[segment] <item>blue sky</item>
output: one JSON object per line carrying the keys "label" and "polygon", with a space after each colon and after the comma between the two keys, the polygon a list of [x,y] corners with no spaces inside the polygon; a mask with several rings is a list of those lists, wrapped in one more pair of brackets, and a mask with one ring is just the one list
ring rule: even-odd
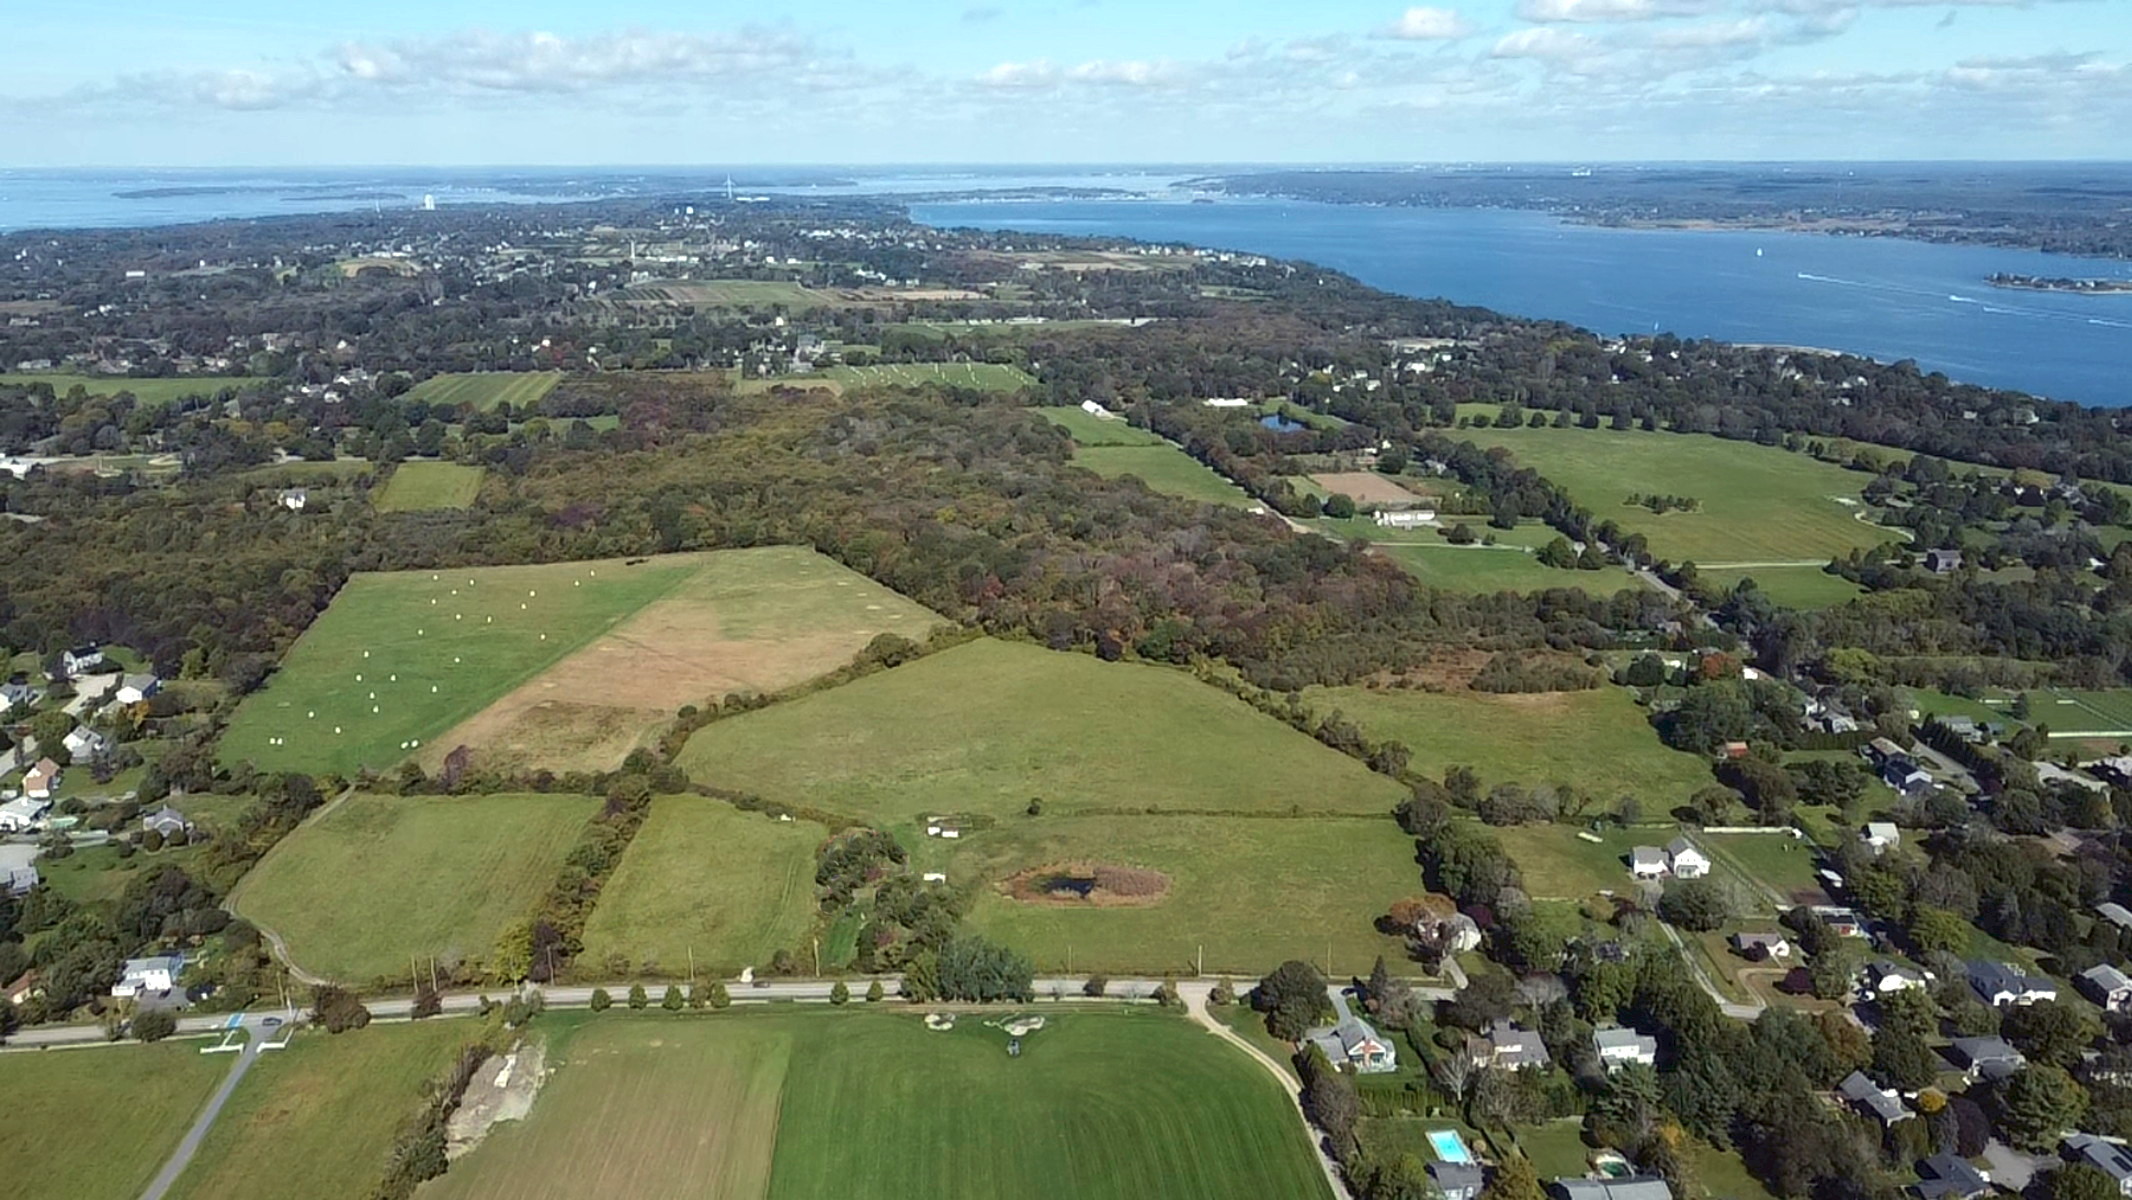
{"label": "blue sky", "polygon": [[16,0],[0,55],[0,165],[177,165],[1582,161],[1647,159],[2132,158],[2132,4],[2124,0],[1448,0],[1421,6],[1351,0],[1071,0],[914,4],[883,0],[790,0],[782,5],[626,0],[614,4],[384,0],[292,5],[283,0]]}

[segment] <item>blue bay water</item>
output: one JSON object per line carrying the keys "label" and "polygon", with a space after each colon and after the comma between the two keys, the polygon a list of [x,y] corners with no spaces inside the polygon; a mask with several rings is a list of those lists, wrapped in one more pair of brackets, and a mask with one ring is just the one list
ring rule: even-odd
{"label": "blue bay water", "polygon": [[1228,249],[1319,263],[1389,291],[1477,305],[1510,314],[1559,319],[1608,335],[1668,331],[1683,336],[1837,349],[1890,361],[1909,358],[1955,379],[2096,405],[2132,406],[2132,295],[2086,296],[1996,289],[1984,281],[1997,272],[2043,276],[2132,278],[2132,264],[1982,247],[1792,233],[1615,229],[1574,224],[1541,214],[1502,210],[1391,208],[1248,199],[1198,205],[1181,199],[978,202],[913,205],[913,218],[933,226],[1125,237]]}

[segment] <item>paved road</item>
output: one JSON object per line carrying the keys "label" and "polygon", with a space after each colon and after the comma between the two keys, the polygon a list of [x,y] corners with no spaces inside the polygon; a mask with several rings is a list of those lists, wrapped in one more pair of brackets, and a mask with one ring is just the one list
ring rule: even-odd
{"label": "paved road", "polygon": [[1333,1196],[1348,1200],[1352,1197],[1340,1168],[1325,1149],[1324,1140],[1310,1123],[1301,1105],[1300,1081],[1287,1065],[1275,1060],[1208,1012],[1209,984],[1193,982],[1179,984],[1179,992],[1192,1019],[1220,1038],[1241,1050],[1278,1081],[1298,1120],[1302,1122],[1306,1140],[1310,1143]]}
{"label": "paved road", "polygon": [[143,1194],[143,1200],[162,1200],[189,1164],[235,1089],[261,1052],[262,1043],[276,1032],[265,1025],[269,1014],[252,1014],[243,1019],[241,1026],[246,1032],[247,1040],[228,1073],[183,1139]]}
{"label": "paved road", "polygon": [[1768,1006],[1749,988],[1749,994],[1757,997],[1752,1005],[1729,1001],[1709,978],[1695,955],[1689,951],[1677,930],[1667,922],[1659,920],[1658,924],[1679,952],[1682,960],[1699,986],[1714,1000],[1725,1016],[1751,1021],[1761,1016]]}

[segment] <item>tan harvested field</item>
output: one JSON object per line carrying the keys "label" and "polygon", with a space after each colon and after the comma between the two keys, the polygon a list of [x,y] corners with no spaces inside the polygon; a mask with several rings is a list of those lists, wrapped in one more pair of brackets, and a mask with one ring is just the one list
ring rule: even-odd
{"label": "tan harvested field", "polygon": [[475,761],[557,771],[613,769],[681,707],[734,693],[778,691],[842,666],[883,631],[921,640],[940,620],[932,612],[808,550],[782,547],[706,554],[698,574],[424,747],[423,763],[434,770],[459,745],[471,747]]}
{"label": "tan harvested field", "polygon": [[1344,493],[1359,504],[1402,505],[1414,504],[1420,498],[1386,476],[1372,472],[1355,471],[1310,475],[1311,480],[1330,493]]}

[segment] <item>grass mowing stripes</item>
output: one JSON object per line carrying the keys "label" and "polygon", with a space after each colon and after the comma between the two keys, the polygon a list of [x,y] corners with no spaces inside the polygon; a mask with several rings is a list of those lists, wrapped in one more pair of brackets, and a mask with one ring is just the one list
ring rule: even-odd
{"label": "grass mowing stripes", "polygon": [[200,1055],[198,1043],[179,1041],[152,1045],[0,1054],[0,1095],[6,1096],[6,1119],[0,1122],[0,1174],[10,1195],[48,1200],[135,1200],[176,1146],[231,1065],[229,1056]]}
{"label": "grass mowing stripes", "polygon": [[1032,387],[1037,381],[1021,369],[1010,365],[972,362],[902,363],[864,366],[836,366],[819,373],[819,377],[844,386],[884,386],[917,387],[935,384],[976,390],[1009,393]]}

